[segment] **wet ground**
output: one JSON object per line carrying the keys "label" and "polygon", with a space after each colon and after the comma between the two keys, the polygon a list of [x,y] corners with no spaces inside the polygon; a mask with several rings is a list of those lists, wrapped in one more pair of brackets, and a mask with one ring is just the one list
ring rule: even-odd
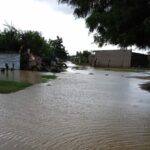
{"label": "wet ground", "polygon": [[70,64],[71,68],[66,72],[57,75],[58,79],[45,83],[35,84],[35,85],[19,92],[7,95],[3,94],[0,94],[0,150],[150,150],[150,93],[141,89],[139,85],[148,81],[137,78],[126,78],[129,76],[146,76],[148,72],[140,73],[105,71],[86,67],[83,69],[77,68]]}

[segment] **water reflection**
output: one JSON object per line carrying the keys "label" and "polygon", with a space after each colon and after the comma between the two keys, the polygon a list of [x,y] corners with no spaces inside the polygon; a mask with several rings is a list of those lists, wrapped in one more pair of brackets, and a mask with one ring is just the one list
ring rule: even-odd
{"label": "water reflection", "polygon": [[0,79],[3,80],[9,80],[22,81],[32,83],[39,83],[41,78],[40,75],[40,73],[32,71],[27,71],[13,70],[15,71],[7,70],[9,71],[1,72],[0,75]]}
{"label": "water reflection", "polygon": [[[93,150],[146,150],[150,149],[150,94],[147,92],[140,89],[139,84],[146,82],[140,79],[126,78],[128,76],[137,76],[139,73],[105,71],[89,68],[85,70],[74,70],[74,72],[58,74],[58,80],[50,81],[48,82],[53,86],[47,86],[44,84],[37,84],[22,91],[13,94],[5,95],[0,95],[0,149],[13,150]],[[89,75],[89,73],[93,73],[93,75]],[[29,74],[27,74],[25,78],[27,78]],[[110,74],[107,77],[106,74]]]}

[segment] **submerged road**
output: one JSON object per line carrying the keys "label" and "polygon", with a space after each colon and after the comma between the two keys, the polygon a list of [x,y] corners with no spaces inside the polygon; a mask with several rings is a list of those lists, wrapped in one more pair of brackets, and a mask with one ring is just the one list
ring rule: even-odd
{"label": "submerged road", "polygon": [[0,94],[0,150],[150,150],[150,93],[140,89],[139,84],[145,83],[145,80],[130,78],[125,77],[130,76],[146,75],[141,73],[118,72],[97,70],[88,68],[84,70],[69,69],[69,72],[58,74],[58,79],[44,83],[37,84],[19,92],[5,95],[6,94]]}

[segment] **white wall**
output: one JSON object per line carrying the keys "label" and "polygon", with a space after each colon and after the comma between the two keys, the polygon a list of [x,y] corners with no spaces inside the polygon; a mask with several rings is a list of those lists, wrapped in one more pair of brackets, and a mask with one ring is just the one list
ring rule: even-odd
{"label": "white wall", "polygon": [[5,64],[6,62],[9,66],[9,68],[12,68],[12,64],[14,64],[14,68],[16,69],[20,69],[20,54],[14,53],[13,54],[9,53],[0,53],[0,68],[5,68]]}

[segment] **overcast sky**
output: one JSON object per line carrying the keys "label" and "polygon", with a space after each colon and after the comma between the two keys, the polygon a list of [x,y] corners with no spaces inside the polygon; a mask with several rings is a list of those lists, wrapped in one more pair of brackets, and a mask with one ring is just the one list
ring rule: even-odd
{"label": "overcast sky", "polygon": [[[13,24],[17,29],[26,30],[34,30],[41,32],[43,36],[47,39],[52,38],[50,39],[55,39],[57,35],[63,38],[64,45],[68,51],[71,55],[76,53],[76,51],[89,50],[95,50],[100,49],[96,46],[98,45],[93,44],[93,36],[91,33],[89,36],[89,32],[86,27],[85,22],[83,19],[76,19],[73,15],[73,10],[69,7],[66,5],[58,4],[57,0],[0,0],[0,30],[4,30],[2,29],[6,26],[2,25],[7,23],[6,22],[9,24]],[[115,47],[108,46],[103,49],[114,49]]]}

